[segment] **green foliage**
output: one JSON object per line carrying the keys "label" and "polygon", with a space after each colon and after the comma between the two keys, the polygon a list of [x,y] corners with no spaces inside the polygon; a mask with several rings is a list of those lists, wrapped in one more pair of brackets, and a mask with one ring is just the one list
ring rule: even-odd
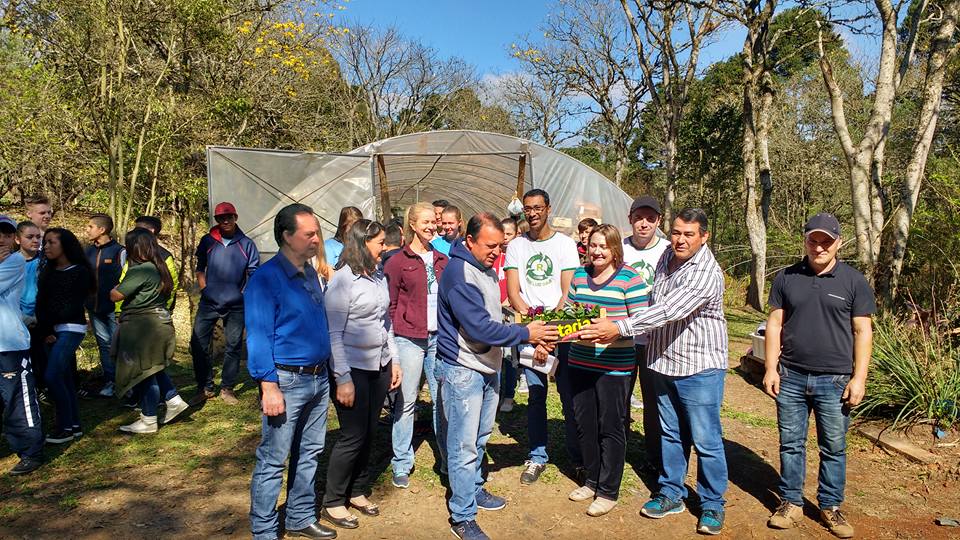
{"label": "green foliage", "polygon": [[890,316],[879,319],[875,324],[873,359],[867,383],[866,395],[858,411],[860,415],[888,414],[894,417],[896,423],[932,420],[949,425],[960,419],[960,349],[952,341],[953,337],[906,324]]}

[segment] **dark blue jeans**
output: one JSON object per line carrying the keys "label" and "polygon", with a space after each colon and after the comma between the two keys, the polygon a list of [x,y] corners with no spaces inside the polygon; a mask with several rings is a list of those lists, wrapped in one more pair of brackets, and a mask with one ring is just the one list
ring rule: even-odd
{"label": "dark blue jeans", "polygon": [[161,371],[148,377],[136,385],[135,389],[139,397],[142,414],[149,417],[153,417],[157,416],[157,410],[161,397],[166,401],[177,395],[177,390],[170,378],[165,371]]}
{"label": "dark blue jeans", "polygon": [[672,500],[679,500],[688,496],[684,481],[688,467],[688,454],[685,450],[684,439],[689,436],[698,456],[697,492],[704,510],[722,511],[725,503],[724,497],[728,481],[728,474],[722,438],[720,411],[723,397],[725,369],[710,369],[685,377],[672,377],[657,373],[654,382],[657,394],[661,433],[661,445],[663,469],[659,479],[659,492]]}
{"label": "dark blue jeans", "polygon": [[47,344],[47,362],[45,377],[47,385],[55,403],[56,419],[56,426],[58,430],[71,430],[80,428],[79,408],[74,380],[73,367],[74,356],[84,337],[84,333],[65,331],[55,332],[56,340],[53,344]]}
{"label": "dark blue jeans", "polygon": [[317,376],[278,370],[279,386],[284,398],[285,413],[277,416],[262,416],[261,441],[256,451],[256,462],[251,483],[251,503],[250,514],[252,535],[255,540],[279,538],[279,514],[276,507],[282,484],[288,456],[289,470],[287,480],[286,515],[286,529],[303,529],[316,521],[315,479],[319,458],[324,449],[329,399],[328,379],[325,373]]}
{"label": "dark blue jeans", "polygon": [[202,302],[198,306],[191,338],[191,349],[194,370],[198,391],[205,389],[213,390],[214,385],[213,362],[210,353],[213,331],[217,321],[223,319],[226,346],[224,354],[222,377],[222,387],[231,389],[236,384],[239,372],[244,322],[244,315],[242,307],[232,309],[218,310]]}
{"label": "dark blue jeans", "polygon": [[96,314],[89,310],[88,313],[97,343],[100,361],[104,378],[109,382],[114,382],[116,370],[110,355],[110,350],[112,339],[117,329],[116,314],[112,311],[105,314]]}
{"label": "dark blue jeans", "polygon": [[3,407],[2,426],[3,433],[11,449],[21,458],[42,459],[42,449],[44,440],[41,428],[40,409],[36,393],[28,349],[23,351],[0,352],[0,403]]}
{"label": "dark blue jeans", "polygon": [[841,400],[843,392],[850,379],[849,375],[803,373],[779,365],[780,391],[776,399],[780,440],[781,477],[779,488],[783,499],[802,507],[806,459],[806,445],[809,417],[812,409],[815,417],[820,458],[818,482],[818,503],[821,508],[840,506],[844,499],[846,464],[846,436],[850,421],[849,410]]}
{"label": "dark blue jeans", "polygon": [[518,380],[518,371],[513,362],[518,350],[514,347],[512,348],[504,348],[505,354],[502,364],[500,388],[500,395],[501,399],[514,399],[516,387]]}
{"label": "dark blue jeans", "polygon": [[[547,376],[540,372],[525,368],[525,374],[529,390],[527,414],[529,446],[529,460],[543,465],[548,462],[547,444],[548,440],[546,399],[547,395]],[[570,344],[560,344],[556,350],[558,365],[555,375],[556,386],[560,398],[565,427],[565,445],[574,467],[580,467],[583,463],[573,405],[572,391],[569,379],[571,372],[567,362]]]}

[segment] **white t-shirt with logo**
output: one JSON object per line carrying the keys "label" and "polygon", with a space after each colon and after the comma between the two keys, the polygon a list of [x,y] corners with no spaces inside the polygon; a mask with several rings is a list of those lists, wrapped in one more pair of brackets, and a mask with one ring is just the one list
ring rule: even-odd
{"label": "white t-shirt with logo", "polygon": [[437,303],[439,286],[436,277],[434,267],[434,254],[432,250],[427,250],[426,252],[419,254],[424,263],[427,277],[427,328],[428,332],[436,332],[438,328],[437,323]]}
{"label": "white t-shirt with logo", "polygon": [[[635,248],[631,241],[631,237],[624,238],[623,244],[624,262],[634,268],[642,277],[648,288],[652,289],[657,265],[662,255],[669,247],[669,243],[666,239],[656,236],[655,238],[656,242],[653,246],[642,249]],[[646,345],[648,340],[646,334],[641,334],[634,338],[635,344],[640,345]]]}
{"label": "white t-shirt with logo", "polygon": [[543,306],[547,309],[554,309],[560,302],[563,295],[561,288],[561,271],[574,270],[580,266],[579,257],[575,241],[568,236],[555,232],[550,238],[540,241],[533,241],[526,235],[519,236],[510,242],[506,256],[505,269],[516,269],[519,275],[521,297],[531,307]]}

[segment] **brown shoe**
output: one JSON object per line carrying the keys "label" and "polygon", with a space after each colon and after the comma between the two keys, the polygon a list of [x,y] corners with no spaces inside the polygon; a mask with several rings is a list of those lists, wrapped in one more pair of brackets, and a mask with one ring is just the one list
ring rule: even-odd
{"label": "brown shoe", "polygon": [[854,529],[849,523],[844,515],[840,512],[839,507],[821,509],[821,518],[825,523],[832,534],[839,538],[852,538],[854,535]]}
{"label": "brown shoe", "polygon": [[189,406],[198,406],[202,404],[207,400],[215,397],[215,393],[210,389],[204,389],[198,392],[194,396],[189,402]]}
{"label": "brown shoe", "polygon": [[803,517],[803,512],[801,507],[784,500],[768,520],[768,526],[775,529],[789,529],[798,526]]}
{"label": "brown shoe", "polygon": [[232,405],[236,405],[240,403],[234,392],[232,388],[223,388],[220,393],[220,397],[225,404]]}

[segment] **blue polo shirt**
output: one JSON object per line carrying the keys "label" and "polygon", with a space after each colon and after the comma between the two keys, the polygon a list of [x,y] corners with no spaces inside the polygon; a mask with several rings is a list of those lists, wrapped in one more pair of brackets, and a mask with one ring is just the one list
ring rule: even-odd
{"label": "blue polo shirt", "polygon": [[328,326],[324,303],[324,295],[315,269],[308,263],[301,269],[296,268],[281,252],[262,265],[251,276],[243,293],[244,313],[248,354],[247,367],[252,378],[259,381],[278,382],[275,364],[302,366],[312,366],[328,363],[331,352]]}

